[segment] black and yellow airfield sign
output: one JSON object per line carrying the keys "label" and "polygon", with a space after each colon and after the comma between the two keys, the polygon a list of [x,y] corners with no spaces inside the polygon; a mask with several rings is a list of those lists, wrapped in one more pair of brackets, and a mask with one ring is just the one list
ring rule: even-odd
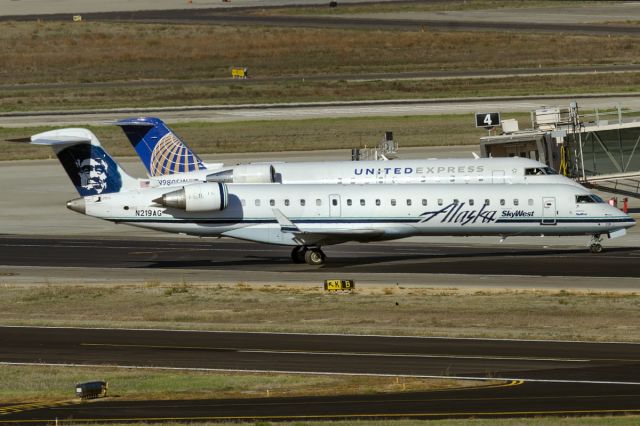
{"label": "black and yellow airfield sign", "polygon": [[330,279],[324,281],[324,289],[327,291],[350,291],[354,289],[355,285],[354,280],[336,279]]}

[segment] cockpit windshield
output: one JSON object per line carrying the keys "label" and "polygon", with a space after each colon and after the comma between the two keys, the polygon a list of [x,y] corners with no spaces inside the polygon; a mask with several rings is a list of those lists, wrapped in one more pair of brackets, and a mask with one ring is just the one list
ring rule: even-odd
{"label": "cockpit windshield", "polygon": [[589,194],[587,195],[576,195],[576,203],[580,204],[589,203],[605,203],[605,201],[600,197],[594,194]]}
{"label": "cockpit windshield", "polygon": [[537,167],[535,168],[526,168],[525,171],[525,175],[529,176],[550,175],[556,175],[559,173],[550,167]]}

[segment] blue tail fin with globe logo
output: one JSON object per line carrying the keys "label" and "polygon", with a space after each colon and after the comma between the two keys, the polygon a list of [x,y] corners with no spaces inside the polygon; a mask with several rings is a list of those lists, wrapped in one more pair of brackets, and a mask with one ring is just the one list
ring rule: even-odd
{"label": "blue tail fin with globe logo", "polygon": [[207,169],[202,161],[161,119],[150,117],[118,120],[115,124],[121,127],[143,162],[150,176],[161,176]]}

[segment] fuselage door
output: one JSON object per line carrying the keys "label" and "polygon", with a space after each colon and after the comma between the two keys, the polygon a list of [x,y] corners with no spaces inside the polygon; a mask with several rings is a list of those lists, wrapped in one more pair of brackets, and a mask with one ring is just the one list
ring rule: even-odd
{"label": "fuselage door", "polygon": [[336,194],[329,194],[330,217],[340,217],[341,215],[341,210],[340,195]]}
{"label": "fuselage door", "polygon": [[556,202],[555,197],[542,197],[543,207],[543,216],[541,224],[544,225],[557,225],[556,218]]}
{"label": "fuselage door", "polygon": [[500,184],[505,183],[505,172],[502,170],[494,170],[492,173],[492,183],[498,183]]}

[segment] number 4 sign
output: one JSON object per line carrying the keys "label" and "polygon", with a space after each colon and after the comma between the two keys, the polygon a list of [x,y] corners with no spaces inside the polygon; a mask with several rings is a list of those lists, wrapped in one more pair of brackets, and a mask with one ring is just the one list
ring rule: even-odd
{"label": "number 4 sign", "polygon": [[476,127],[494,127],[500,125],[500,113],[496,112],[492,112],[490,113],[476,113]]}

